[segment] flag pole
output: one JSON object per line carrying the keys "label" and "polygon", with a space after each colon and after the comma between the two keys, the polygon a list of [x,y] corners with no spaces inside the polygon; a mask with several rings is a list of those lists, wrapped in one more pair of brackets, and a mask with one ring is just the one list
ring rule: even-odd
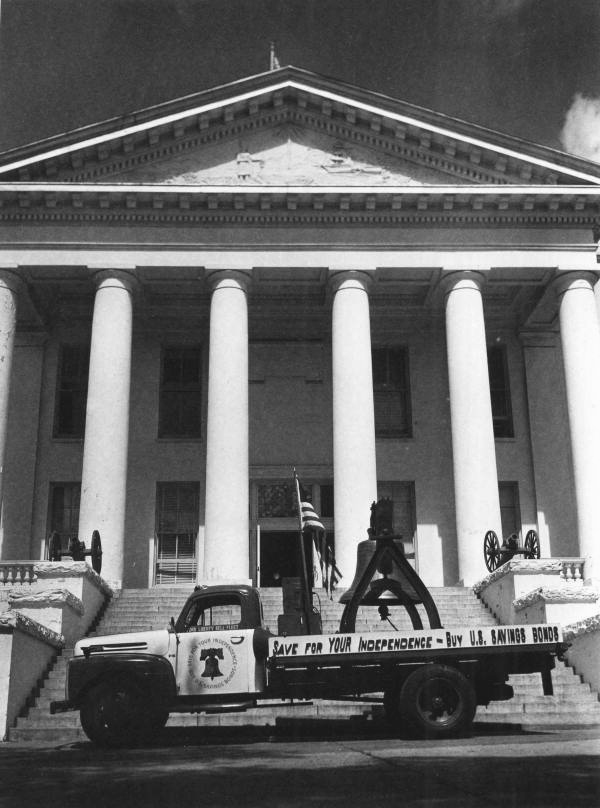
{"label": "flag pole", "polygon": [[311,622],[310,617],[312,610],[312,593],[308,578],[304,543],[303,536],[302,512],[299,482],[295,467],[293,470],[295,485],[297,502],[299,529],[299,540],[302,571],[302,582],[304,606],[304,611],[308,635],[311,631]]}

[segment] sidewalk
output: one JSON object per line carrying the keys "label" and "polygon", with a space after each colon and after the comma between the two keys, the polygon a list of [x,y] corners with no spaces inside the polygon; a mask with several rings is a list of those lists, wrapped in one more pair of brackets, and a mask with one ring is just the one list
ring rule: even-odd
{"label": "sidewalk", "polygon": [[493,733],[481,724],[470,737],[445,742],[397,740],[366,724],[343,730],[323,722],[321,726],[303,726],[258,730],[165,730],[153,746],[130,750],[99,750],[87,742],[58,746],[39,744],[0,744],[0,806],[59,808],[104,808],[137,806],[168,808],[235,806],[239,808],[339,808],[353,806],[388,808],[395,804],[433,808],[548,808],[555,805],[576,808],[600,805],[600,729]]}

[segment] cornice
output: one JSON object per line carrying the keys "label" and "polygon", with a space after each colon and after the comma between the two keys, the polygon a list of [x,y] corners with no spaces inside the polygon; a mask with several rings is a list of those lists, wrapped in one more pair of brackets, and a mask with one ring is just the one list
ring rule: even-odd
{"label": "cornice", "polygon": [[412,186],[347,188],[337,187],[272,186],[263,188],[236,186],[101,185],[57,183],[8,183],[0,186],[0,221],[23,223],[31,222],[182,225],[192,224],[260,226],[361,224],[378,225],[521,226],[533,225],[587,227],[600,225],[600,188],[585,186],[500,188],[487,186],[476,188],[457,186],[416,187]]}

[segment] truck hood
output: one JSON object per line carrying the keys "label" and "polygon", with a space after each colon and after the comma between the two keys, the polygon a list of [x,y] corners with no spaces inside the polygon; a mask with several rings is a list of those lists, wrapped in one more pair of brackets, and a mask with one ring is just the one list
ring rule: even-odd
{"label": "truck hood", "polygon": [[87,652],[108,654],[131,653],[143,653],[161,655],[167,655],[170,631],[164,629],[154,631],[138,632],[85,638],[77,642],[74,649],[74,656],[84,656]]}

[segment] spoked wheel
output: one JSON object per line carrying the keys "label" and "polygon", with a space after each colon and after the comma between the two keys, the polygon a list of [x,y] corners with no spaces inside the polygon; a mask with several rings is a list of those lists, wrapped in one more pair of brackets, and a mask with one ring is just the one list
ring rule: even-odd
{"label": "spoked wheel", "polygon": [[489,572],[493,572],[500,564],[500,547],[498,537],[494,531],[490,530],[485,534],[484,541],[484,557],[486,566]]}
{"label": "spoked wheel", "polygon": [[81,723],[85,733],[96,744],[106,747],[114,747],[137,744],[147,740],[152,732],[161,728],[167,720],[168,712],[152,708],[152,700],[134,680],[123,677],[100,683],[90,690],[80,710]]}
{"label": "spoked wheel", "polygon": [[430,664],[419,668],[407,677],[400,691],[399,700],[399,712],[402,723],[414,734],[422,738],[441,738],[450,737],[464,732],[471,726],[476,710],[476,696],[473,686],[459,671],[451,667],[438,664]]}
{"label": "spoked wheel", "polygon": [[530,530],[526,535],[524,545],[525,553],[524,555],[526,559],[540,559],[540,545],[538,535],[534,530]]}

